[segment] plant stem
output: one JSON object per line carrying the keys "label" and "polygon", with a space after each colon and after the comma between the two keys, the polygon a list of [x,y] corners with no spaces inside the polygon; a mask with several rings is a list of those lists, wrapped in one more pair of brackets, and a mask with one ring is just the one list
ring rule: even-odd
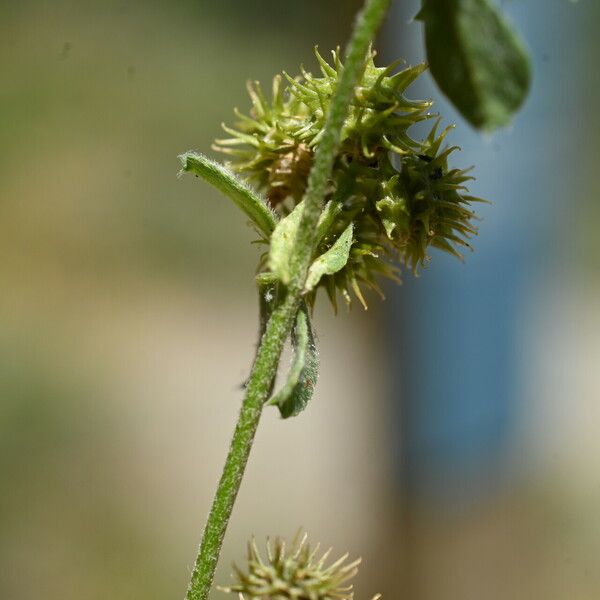
{"label": "plant stem", "polygon": [[224,468],[204,531],[199,553],[186,597],[187,600],[206,600],[210,590],[224,535],[240,485],[264,404],[270,391],[284,343],[290,332],[297,307],[297,302],[289,293],[285,300],[273,313],[267,325],[248,384],[247,389]]}
{"label": "plant stem", "polygon": [[248,383],[247,389],[229,451],[208,518],[185,600],[207,600],[212,583],[225,532],[242,479],[264,404],[270,392],[285,341],[290,334],[301,300],[301,296],[315,245],[318,221],[336,155],[339,149],[342,127],[347,116],[354,89],[363,69],[369,45],[373,40],[389,6],[390,0],[366,0],[364,8],[356,19],[351,39],[347,47],[345,65],[327,117],[323,137],[316,151],[315,160],[310,173],[303,211],[296,238],[291,281],[283,300],[274,310],[267,324]]}

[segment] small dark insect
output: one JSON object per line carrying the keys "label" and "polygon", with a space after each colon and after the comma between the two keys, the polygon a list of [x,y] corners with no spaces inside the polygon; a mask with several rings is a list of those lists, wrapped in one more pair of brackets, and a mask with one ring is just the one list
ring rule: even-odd
{"label": "small dark insect", "polygon": [[[443,174],[442,170],[439,166],[433,170],[433,171],[429,176],[431,180],[437,180],[442,178]],[[427,155],[423,154],[419,154],[418,157],[422,160],[427,163],[431,163],[433,159],[433,158]]]}

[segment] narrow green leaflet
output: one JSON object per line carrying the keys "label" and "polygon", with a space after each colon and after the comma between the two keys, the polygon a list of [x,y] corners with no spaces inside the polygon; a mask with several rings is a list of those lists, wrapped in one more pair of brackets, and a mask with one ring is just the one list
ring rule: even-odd
{"label": "narrow green leaflet", "polygon": [[318,376],[319,362],[312,328],[306,305],[303,303],[297,315],[295,329],[292,335],[292,342],[294,349],[294,356],[292,365],[284,385],[267,403],[271,405],[277,405],[282,418],[296,416],[305,409],[313,394]]}
{"label": "narrow green leaflet", "polygon": [[327,202],[320,216],[317,227],[316,245],[317,245],[322,241],[329,231],[335,221],[343,211],[343,207],[342,203],[334,199]]}
{"label": "narrow green leaflet", "polygon": [[335,273],[345,266],[349,258],[349,254],[353,239],[353,224],[350,223],[331,248],[316,259],[309,268],[304,291],[309,292],[317,285],[323,275],[330,275]]}
{"label": "narrow green leaflet", "polygon": [[272,234],[269,253],[269,267],[273,273],[280,281],[286,285],[290,282],[291,267],[291,263],[294,252],[294,246],[296,235],[302,212],[304,202],[300,202],[287,217],[278,222]]}
{"label": "narrow green leaflet", "polygon": [[527,96],[530,87],[531,71],[529,56],[522,40],[492,0],[423,0],[423,6],[416,18],[424,22],[427,57],[432,75],[441,89],[465,118],[475,127],[489,131],[508,124]]}
{"label": "narrow green leaflet", "polygon": [[317,227],[317,236],[315,242],[316,245],[320,244],[323,239],[329,232],[332,226],[336,220],[343,211],[343,204],[353,193],[358,173],[358,168],[356,163],[352,163],[348,169],[346,174],[342,176],[338,186],[333,195],[332,199],[327,202],[320,216]]}
{"label": "narrow green leaflet", "polygon": [[251,220],[261,233],[268,239],[276,225],[276,218],[264,200],[253,190],[241,181],[228,169],[222,165],[199,153],[188,152],[179,156],[183,172],[189,172],[201,177],[231,199]]}

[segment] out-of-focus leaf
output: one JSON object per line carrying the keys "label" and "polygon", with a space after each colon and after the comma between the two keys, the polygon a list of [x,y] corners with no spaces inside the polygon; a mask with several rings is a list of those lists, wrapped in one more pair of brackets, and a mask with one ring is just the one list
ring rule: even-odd
{"label": "out-of-focus leaf", "polygon": [[250,219],[260,232],[268,239],[276,224],[276,218],[263,199],[253,190],[240,180],[229,170],[219,163],[201,154],[193,152],[187,152],[179,156],[183,172],[189,172],[201,177],[231,199]]}
{"label": "out-of-focus leaf", "polygon": [[292,342],[294,349],[294,358],[286,381],[282,388],[269,400],[268,404],[278,406],[282,419],[296,416],[305,409],[313,394],[318,375],[319,363],[314,336],[306,305],[303,303],[297,315],[296,324],[292,337]]}
{"label": "out-of-focus leaf", "polygon": [[292,212],[278,223],[271,237],[271,241],[268,261],[269,267],[273,273],[280,281],[286,285],[290,282],[291,266],[291,262],[293,254],[296,235],[304,204],[301,201],[292,211]]}
{"label": "out-of-focus leaf", "polygon": [[491,130],[508,124],[525,99],[530,86],[531,70],[528,53],[521,39],[491,0],[423,0],[423,6],[416,18],[424,22],[427,57],[432,75],[441,89],[466,119],[476,128]]}
{"label": "out-of-focus leaf", "polygon": [[336,273],[345,266],[348,260],[353,238],[353,225],[351,222],[335,242],[332,247],[316,259],[309,268],[308,274],[305,285],[305,291],[311,291],[318,283],[323,275],[330,275]]}

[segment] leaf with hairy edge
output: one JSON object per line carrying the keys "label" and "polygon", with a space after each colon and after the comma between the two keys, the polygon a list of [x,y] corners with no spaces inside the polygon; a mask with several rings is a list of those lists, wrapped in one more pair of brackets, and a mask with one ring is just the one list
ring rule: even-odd
{"label": "leaf with hairy edge", "polygon": [[305,287],[306,292],[313,290],[320,280],[323,275],[330,275],[335,273],[342,269],[348,261],[351,247],[353,240],[353,225],[351,222],[330,249],[316,259],[312,264],[309,269]]}
{"label": "leaf with hairy edge", "polygon": [[300,202],[285,218],[279,221],[271,237],[268,263],[270,268],[273,273],[282,283],[286,285],[290,282],[291,262],[294,252],[294,247],[296,235],[301,216],[304,203]]}
{"label": "leaf with hairy edge", "polygon": [[312,397],[318,376],[319,362],[312,328],[306,305],[303,303],[297,315],[295,329],[292,335],[292,342],[294,349],[294,358],[285,383],[281,389],[268,401],[268,405],[277,405],[283,419],[297,415],[304,410]]}
{"label": "leaf with hairy edge", "polygon": [[228,169],[219,163],[199,153],[188,152],[179,156],[183,172],[189,172],[201,177],[231,199],[251,220],[261,233],[268,239],[275,228],[277,221],[275,216],[266,203],[257,193],[240,180]]}
{"label": "leaf with hairy edge", "polygon": [[423,0],[423,6],[416,18],[424,22],[427,57],[432,75],[441,89],[465,118],[475,127],[489,131],[508,124],[527,96],[530,87],[531,71],[529,56],[522,40],[491,0]]}

